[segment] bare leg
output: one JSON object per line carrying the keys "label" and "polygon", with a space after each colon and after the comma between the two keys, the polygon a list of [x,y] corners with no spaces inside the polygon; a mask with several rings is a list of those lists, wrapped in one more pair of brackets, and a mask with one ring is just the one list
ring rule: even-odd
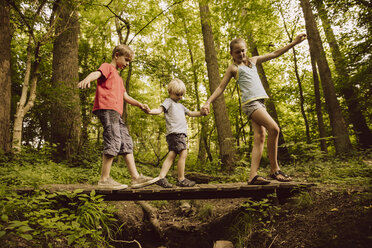
{"label": "bare leg", "polygon": [[135,156],[131,153],[129,154],[124,155],[124,157],[127,167],[132,179],[137,179],[139,176],[139,174],[136,168],[134,157]]}
{"label": "bare leg", "polygon": [[265,138],[265,132],[266,132],[265,128],[252,119],[252,124],[254,135],[254,142],[251,157],[251,167],[249,181],[253,181],[252,180],[257,174],[257,173],[262,155],[264,146]]}
{"label": "bare leg", "polygon": [[[252,123],[255,122],[260,126],[263,126],[268,132],[267,148],[270,164],[270,174],[274,173],[280,169],[278,164],[277,157],[278,140],[280,131],[278,126],[277,124],[268,113],[265,108],[262,108],[258,109],[251,115],[252,119]],[[282,175],[278,175],[278,179],[279,178],[285,179]],[[256,131],[254,128],[254,132]]]}
{"label": "bare leg", "polygon": [[172,165],[177,154],[173,151],[170,151],[167,157],[163,163],[162,168],[160,172],[159,177],[160,179],[165,178],[169,170]]}
{"label": "bare leg", "polygon": [[101,176],[100,181],[104,181],[108,179],[110,176],[110,172],[111,168],[114,158],[115,157],[108,156],[104,154],[103,155],[102,165],[101,172]]}
{"label": "bare leg", "polygon": [[185,178],[184,171],[185,173],[185,164],[187,156],[187,150],[182,150],[184,151],[181,151],[177,165],[178,171],[178,181],[183,181]]}

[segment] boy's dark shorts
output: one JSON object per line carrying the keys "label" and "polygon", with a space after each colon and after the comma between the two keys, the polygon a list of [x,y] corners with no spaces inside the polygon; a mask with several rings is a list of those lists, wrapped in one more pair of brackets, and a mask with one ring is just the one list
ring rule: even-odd
{"label": "boy's dark shorts", "polygon": [[129,154],[133,153],[133,145],[131,136],[129,134],[127,127],[124,123],[119,113],[114,110],[110,110],[102,109],[94,111],[94,113],[100,120],[102,124],[104,129],[103,136],[103,143],[104,147],[103,150],[103,154],[113,156]]}
{"label": "boy's dark shorts", "polygon": [[168,147],[169,151],[173,151],[177,154],[178,154],[182,151],[187,149],[186,135],[182,133],[172,133],[166,136],[166,140],[168,144]]}
{"label": "boy's dark shorts", "polygon": [[243,112],[245,112],[248,117],[248,119],[250,119],[253,112],[260,108],[265,108],[266,110],[265,102],[264,104],[264,99],[258,99],[260,100],[255,100],[244,105],[242,107]]}

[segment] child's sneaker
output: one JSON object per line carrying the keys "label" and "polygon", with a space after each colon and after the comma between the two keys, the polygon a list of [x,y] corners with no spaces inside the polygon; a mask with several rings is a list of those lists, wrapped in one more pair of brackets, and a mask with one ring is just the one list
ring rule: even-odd
{"label": "child's sneaker", "polygon": [[186,178],[184,180],[180,181],[178,181],[176,185],[182,187],[192,187],[197,183],[194,181],[192,181]]}
{"label": "child's sneaker", "polygon": [[152,184],[158,181],[159,179],[159,177],[157,177],[153,178],[142,175],[141,175],[136,179],[132,180],[131,185],[132,188],[138,188],[147,186]]}
{"label": "child's sneaker", "polygon": [[114,180],[110,177],[104,181],[99,180],[98,185],[99,188],[110,189],[119,190],[124,189],[128,187],[128,185],[122,184]]}
{"label": "child's sneaker", "polygon": [[163,179],[159,179],[156,183],[158,185],[164,188],[172,188],[173,186],[174,185],[170,184],[166,178],[161,178]]}

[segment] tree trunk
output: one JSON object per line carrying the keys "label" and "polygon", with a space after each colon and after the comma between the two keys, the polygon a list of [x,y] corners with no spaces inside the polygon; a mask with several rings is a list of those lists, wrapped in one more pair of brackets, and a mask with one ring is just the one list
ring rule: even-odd
{"label": "tree trunk", "polygon": [[[294,69],[296,78],[298,85],[300,96],[300,107],[301,113],[303,117],[305,125],[306,136],[306,140],[308,144],[311,142],[310,134],[310,130],[308,121],[305,110],[304,105],[305,100],[304,100],[302,84],[301,79],[299,75],[297,61],[296,51],[294,47],[292,49],[293,53]],[[283,19],[284,27],[290,42],[294,41],[293,40],[295,29],[298,19],[297,19],[293,29],[292,28],[291,33],[288,29],[284,13],[283,12],[281,7],[280,6],[279,10]]]}
{"label": "tree trunk", "polygon": [[1,32],[0,41],[0,89],[1,87],[0,96],[0,152],[10,152],[10,123],[11,101],[11,65],[10,67],[11,59],[11,55],[10,51],[11,45],[10,18],[9,20],[9,7],[5,0],[0,0],[0,34]]}
{"label": "tree trunk", "polygon": [[315,57],[312,52],[312,50],[310,47],[310,54],[312,69],[313,75],[314,89],[315,99],[316,111],[318,126],[320,141],[320,147],[322,152],[328,153],[327,148],[327,144],[325,139],[327,136],[323,119],[322,108],[321,101],[320,84],[318,76],[316,63],[315,61]]}
{"label": "tree trunk", "polygon": [[319,70],[322,85],[327,108],[329,114],[333,137],[336,150],[336,153],[348,153],[351,149],[351,145],[346,126],[342,113],[341,108],[337,99],[333,82],[330,69],[328,64],[321,40],[312,11],[310,5],[309,0],[301,0],[301,6],[303,10],[304,14],[309,46],[312,47]]}
{"label": "tree trunk", "polygon": [[53,71],[52,84],[54,91],[52,108],[51,135],[52,142],[57,144],[57,159],[68,159],[78,151],[80,134],[81,129],[80,104],[79,94],[76,86],[78,82],[78,42],[79,28],[78,15],[73,6],[61,3],[58,8],[60,14],[60,18],[57,23],[56,30],[56,34],[61,33],[54,42],[53,53]]}
{"label": "tree trunk", "polygon": [[[200,120],[201,130],[200,128],[199,133],[200,133],[199,140],[198,161],[203,162],[205,162],[206,158],[207,154],[210,161],[214,160],[213,159],[207,142],[207,134],[208,130],[207,123],[207,117],[201,117]],[[199,82],[196,69],[197,69],[194,63],[194,56],[192,50],[192,46],[190,40],[189,32],[187,28],[186,22],[184,18],[182,18],[183,23],[186,36],[186,40],[189,54],[190,56],[191,68],[193,75],[194,85],[193,83],[196,99],[196,100],[197,109],[200,109],[200,104],[201,106],[198,87],[199,86],[198,82]]]}
{"label": "tree trunk", "polygon": [[[220,157],[224,171],[232,172],[236,157],[236,149],[234,139],[232,133],[231,126],[228,115],[224,97],[223,94],[214,101],[213,106],[214,115],[217,129],[220,152]],[[213,93],[220,83],[220,78],[217,57],[214,45],[214,40],[209,18],[209,14],[210,14],[208,5],[203,5],[199,3],[200,10],[202,31],[205,50],[205,54],[207,66],[210,89]]]}
{"label": "tree trunk", "polygon": [[[27,47],[26,64],[26,68],[22,87],[22,91],[20,99],[17,105],[13,127],[12,146],[12,152],[19,153],[21,150],[22,141],[23,123],[24,118],[28,111],[34,106],[34,102],[36,98],[36,89],[39,73],[39,68],[40,60],[39,55],[40,43],[38,43],[34,49],[34,55],[32,54],[33,50],[32,39],[31,34],[29,34],[29,39]],[[34,70],[31,77],[32,57],[34,57]]]}
{"label": "tree trunk", "polygon": [[293,57],[295,68],[295,73],[298,85],[300,96],[300,105],[301,113],[303,117],[305,125],[306,135],[306,140],[309,145],[311,142],[310,134],[310,130],[308,121],[305,110],[304,105],[305,101],[303,93],[302,84],[299,74],[298,69],[297,62],[296,51],[293,47],[292,49],[293,53]]}
{"label": "tree trunk", "polygon": [[314,2],[317,8],[320,17],[322,21],[322,25],[328,42],[331,50],[332,56],[338,76],[338,85],[340,85],[341,91],[346,101],[348,108],[349,117],[359,144],[363,148],[369,148],[372,144],[372,133],[367,124],[365,117],[364,117],[359,104],[358,99],[357,89],[351,83],[349,74],[347,68],[347,62],[341,52],[331,26],[330,21],[327,15],[327,11],[324,5],[322,0],[315,0]]}

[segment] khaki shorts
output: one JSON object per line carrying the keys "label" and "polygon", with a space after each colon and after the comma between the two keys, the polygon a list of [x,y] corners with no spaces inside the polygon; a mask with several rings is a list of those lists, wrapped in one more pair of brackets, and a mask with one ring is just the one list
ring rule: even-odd
{"label": "khaki shorts", "polygon": [[173,151],[177,154],[178,154],[182,151],[187,149],[186,135],[182,133],[172,133],[166,136],[166,140],[168,144],[168,147],[169,151]]}
{"label": "khaki shorts", "polygon": [[266,110],[266,107],[264,103],[264,99],[258,99],[260,100],[255,100],[246,104],[242,106],[242,110],[245,112],[249,119],[250,119],[253,112],[260,108],[265,108]]}
{"label": "khaki shorts", "polygon": [[102,124],[104,129],[103,136],[103,143],[104,147],[103,150],[103,154],[113,156],[129,154],[133,153],[133,145],[131,136],[129,134],[127,127],[124,123],[119,113],[114,110],[110,110],[102,109],[94,111],[94,113],[100,120]]}

